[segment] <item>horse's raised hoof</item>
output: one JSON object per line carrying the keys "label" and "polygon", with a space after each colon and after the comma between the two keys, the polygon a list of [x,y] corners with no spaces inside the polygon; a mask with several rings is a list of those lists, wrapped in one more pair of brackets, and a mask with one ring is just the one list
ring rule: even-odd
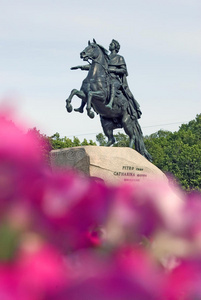
{"label": "horse's raised hoof", "polygon": [[76,112],[83,113],[83,108],[79,107],[80,108],[75,108],[74,111]]}
{"label": "horse's raised hoof", "polygon": [[106,145],[108,147],[115,143],[115,138],[114,137],[111,139],[109,139]]}
{"label": "horse's raised hoof", "polygon": [[66,108],[69,113],[72,112],[72,108],[73,109],[71,104],[70,103],[66,101]]}
{"label": "horse's raised hoof", "polygon": [[88,110],[87,113],[90,118],[93,119],[95,115],[94,114],[91,110]]}

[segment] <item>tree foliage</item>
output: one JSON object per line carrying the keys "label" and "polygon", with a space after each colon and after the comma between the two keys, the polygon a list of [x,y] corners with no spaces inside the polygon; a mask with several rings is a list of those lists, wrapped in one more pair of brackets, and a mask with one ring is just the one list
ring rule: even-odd
{"label": "tree foliage", "polygon": [[148,150],[151,154],[153,158],[153,163],[163,171],[168,172],[172,174],[177,178],[180,183],[186,190],[197,189],[201,189],[201,141],[200,137],[201,129],[201,114],[196,116],[195,120],[190,121],[188,124],[182,124],[179,130],[173,133],[168,131],[159,131],[145,138],[145,144]]}
{"label": "tree foliage", "polygon": [[[118,132],[117,134],[114,134],[115,140],[115,145],[114,143],[113,147],[128,147],[129,145],[129,140],[128,136],[122,133]],[[104,134],[100,133],[97,135],[96,136],[96,140],[99,144],[101,146],[106,146],[107,140],[106,141],[106,136]]]}
{"label": "tree foliage", "polygon": [[106,146],[107,141],[106,140],[106,136],[102,133],[98,133],[100,134],[96,135],[96,140],[99,144],[101,146]]}
{"label": "tree foliage", "polygon": [[70,138],[64,137],[65,138],[60,137],[59,133],[58,132],[49,138],[50,139],[50,143],[53,150],[57,149],[66,148],[81,146],[94,145],[96,145],[96,143],[91,140],[89,140],[89,143],[85,138],[82,143],[77,137],[74,137],[72,141]]}

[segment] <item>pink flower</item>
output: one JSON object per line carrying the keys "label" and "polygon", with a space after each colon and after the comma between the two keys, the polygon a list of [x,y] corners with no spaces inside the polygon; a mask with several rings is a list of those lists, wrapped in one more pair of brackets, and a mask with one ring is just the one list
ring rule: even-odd
{"label": "pink flower", "polygon": [[187,237],[196,241],[200,244],[200,250],[201,248],[201,194],[198,192],[192,192],[187,195],[185,204],[183,217],[185,220],[185,227],[184,225],[185,232]]}
{"label": "pink flower", "polygon": [[59,289],[68,282],[68,271],[64,263],[64,259],[59,251],[51,246],[52,245],[45,244],[38,239],[38,237],[32,234],[27,234],[22,244],[22,248],[18,255],[16,263],[16,270],[18,275],[20,287],[26,291],[28,295],[35,295],[35,299],[41,299],[47,291],[53,292]]}
{"label": "pink flower", "polygon": [[44,165],[41,157],[41,153],[39,150],[39,144],[38,140],[32,137],[31,135],[27,136],[10,121],[7,120],[5,116],[0,115],[0,141],[1,139],[0,148],[0,215],[14,202],[27,200],[31,195],[31,189],[32,185],[42,171]]}
{"label": "pink flower", "polygon": [[143,237],[152,238],[158,230],[163,230],[175,233],[181,232],[184,223],[183,214],[184,204],[185,206],[183,194],[172,188],[165,182],[156,182],[148,182],[134,186],[127,186],[129,185],[120,186],[114,191],[113,196],[114,200],[107,223],[108,241],[115,243],[124,243],[131,240],[135,243],[141,242]]}
{"label": "pink flower", "polygon": [[161,299],[174,300],[180,300],[180,299],[184,300],[201,299],[201,288],[200,284],[201,280],[201,262],[200,258],[194,258],[181,261],[179,265],[169,273],[167,273],[166,278],[165,285],[160,286],[162,292]]}
{"label": "pink flower", "polygon": [[80,278],[79,276],[72,281],[70,286],[69,286],[57,293],[47,296],[48,300],[64,299],[79,300],[83,299],[92,300],[109,300],[136,299],[140,300],[155,299],[153,300],[159,299],[159,289],[161,282],[161,273],[154,264],[146,253],[139,249],[123,249],[115,253],[111,254],[111,256],[100,255],[96,257],[92,256],[89,251],[89,259],[85,254],[84,259],[80,258],[83,270]]}
{"label": "pink flower", "polygon": [[12,263],[8,263],[0,264],[0,299],[4,300],[43,300],[46,294],[55,292],[61,289],[64,285],[67,286],[68,280],[68,271],[66,263],[64,265],[64,260],[59,252],[51,246],[40,242],[39,238],[30,233],[26,238],[24,237],[23,245]]}
{"label": "pink flower", "polygon": [[103,224],[105,224],[110,204],[110,191],[105,185],[100,182],[96,182],[87,178],[84,178],[71,171],[64,173],[50,173],[45,175],[47,176],[41,179],[44,181],[38,181],[38,192],[36,187],[36,193],[33,193],[37,195],[35,202],[34,202],[37,220],[35,228],[37,230],[41,230],[53,242],[60,247],[67,250],[83,247],[90,247],[100,242],[99,238],[101,233],[100,228]]}
{"label": "pink flower", "polygon": [[1,139],[0,148],[0,160],[5,159],[16,164],[22,164],[22,166],[27,166],[35,164],[39,162],[41,163],[41,153],[39,150],[39,141],[31,135],[25,135],[22,130],[15,126],[12,121],[8,121],[6,116],[0,115],[0,141]]}
{"label": "pink flower", "polygon": [[[26,300],[28,299],[26,293],[22,290],[19,287],[19,282],[18,273],[17,273],[15,268],[13,265],[9,263],[10,264],[0,264],[0,299],[5,300]],[[36,300],[30,294],[30,300]]]}
{"label": "pink flower", "polygon": [[26,136],[13,124],[1,116],[0,121],[0,155],[0,244],[3,245],[0,250],[0,300],[60,300],[64,299],[79,300],[111,300],[134,299],[143,300],[147,299],[160,300],[188,300],[201,298],[201,290],[200,286],[201,276],[201,205],[200,194],[192,193],[187,196],[177,187],[170,186],[167,182],[147,182],[133,186],[129,185],[110,187],[99,181],[79,175],[74,170],[63,172],[52,172],[43,161],[38,140],[30,134]]}

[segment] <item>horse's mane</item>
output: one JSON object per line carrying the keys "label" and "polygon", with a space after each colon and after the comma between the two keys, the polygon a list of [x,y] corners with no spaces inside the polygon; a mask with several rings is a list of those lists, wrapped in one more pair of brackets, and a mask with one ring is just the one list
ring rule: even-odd
{"label": "horse's mane", "polygon": [[96,45],[100,48],[104,55],[107,62],[109,61],[109,59],[108,50],[104,48],[104,47],[96,43]]}

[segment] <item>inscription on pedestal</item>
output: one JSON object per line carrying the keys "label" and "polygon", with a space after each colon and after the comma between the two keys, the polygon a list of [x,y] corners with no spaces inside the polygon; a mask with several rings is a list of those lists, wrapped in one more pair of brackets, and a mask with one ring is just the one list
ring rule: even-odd
{"label": "inscription on pedestal", "polygon": [[[122,166],[122,171],[114,171],[113,175],[121,177],[125,182],[128,181],[134,182],[138,181],[139,182],[141,178],[146,178],[147,176],[147,174],[143,173],[144,169],[139,167],[129,166]],[[128,171],[130,172],[125,172]]]}

